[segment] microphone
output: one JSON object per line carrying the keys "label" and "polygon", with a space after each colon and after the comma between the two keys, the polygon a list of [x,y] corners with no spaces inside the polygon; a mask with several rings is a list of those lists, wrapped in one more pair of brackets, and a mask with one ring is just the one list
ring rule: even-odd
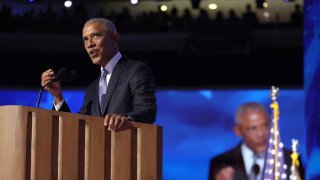
{"label": "microphone", "polygon": [[65,67],[64,67],[60,69],[59,69],[57,73],[57,77],[54,79],[58,79],[55,81],[65,82],[69,82],[74,80],[77,76],[77,74],[75,70],[69,69]]}
{"label": "microphone", "polygon": [[42,94],[43,89],[51,83],[54,82],[58,81],[63,82],[69,82],[73,80],[77,77],[77,74],[75,70],[69,69],[65,67],[63,67],[59,69],[55,78],[50,81],[40,88],[39,94],[37,102],[36,108],[39,108],[39,106]]}

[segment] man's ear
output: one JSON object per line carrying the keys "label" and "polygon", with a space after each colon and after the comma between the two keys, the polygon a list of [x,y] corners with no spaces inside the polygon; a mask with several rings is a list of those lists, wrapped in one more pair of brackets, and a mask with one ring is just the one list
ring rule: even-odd
{"label": "man's ear", "polygon": [[242,137],[242,133],[240,127],[241,129],[240,125],[235,125],[233,129],[234,132],[237,136]]}

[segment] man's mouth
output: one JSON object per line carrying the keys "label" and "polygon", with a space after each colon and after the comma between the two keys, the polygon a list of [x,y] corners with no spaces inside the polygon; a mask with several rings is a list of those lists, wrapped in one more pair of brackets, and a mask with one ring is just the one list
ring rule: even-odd
{"label": "man's mouth", "polygon": [[89,53],[91,57],[96,57],[98,54],[98,50],[96,49],[94,49],[89,52]]}

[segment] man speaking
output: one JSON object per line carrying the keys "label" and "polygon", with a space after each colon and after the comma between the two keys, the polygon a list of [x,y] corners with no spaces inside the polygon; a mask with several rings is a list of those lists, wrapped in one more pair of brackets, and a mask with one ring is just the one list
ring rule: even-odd
{"label": "man speaking", "polygon": [[[241,105],[236,112],[234,131],[236,135],[242,138],[242,142],[235,147],[211,159],[209,170],[209,180],[255,180],[268,179],[263,176],[265,172],[265,155],[268,150],[270,119],[267,111],[263,105],[253,102],[249,102]],[[286,176],[280,176],[279,180],[282,179],[293,179],[290,178],[292,161],[291,156],[292,152],[284,148],[283,151],[284,163],[287,167],[285,171]],[[303,180],[304,170],[301,164],[298,170]]]}
{"label": "man speaking", "polygon": [[[131,60],[124,56],[119,52],[118,45],[120,36],[116,29],[114,24],[110,20],[103,18],[95,18],[87,21],[83,28],[82,35],[83,41],[86,51],[94,64],[101,66],[101,75],[86,88],[83,104],[80,110],[81,114],[100,116],[104,117],[104,123],[108,130],[118,130],[125,129],[131,126],[130,121],[136,121],[146,123],[154,123],[157,109],[155,94],[155,86],[152,72],[148,65],[142,62],[135,61]],[[49,69],[41,74],[41,86],[48,84],[44,89],[51,93],[54,97],[54,106],[55,110],[70,112],[69,108],[63,97],[62,91],[59,81],[49,83],[57,77],[53,69]]]}

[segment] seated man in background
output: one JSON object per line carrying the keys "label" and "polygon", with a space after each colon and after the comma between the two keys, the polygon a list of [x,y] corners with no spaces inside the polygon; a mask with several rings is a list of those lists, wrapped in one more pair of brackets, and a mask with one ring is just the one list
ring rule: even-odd
{"label": "seated man in background", "polygon": [[[261,105],[257,103],[251,102],[250,103],[246,103],[240,106],[236,114],[236,125],[233,129],[236,135],[242,138],[242,142],[240,144],[228,151],[211,159],[209,173],[209,180],[229,180],[233,179],[240,180],[260,180],[261,178],[264,164],[264,160],[268,145],[269,131],[270,121],[267,110]],[[284,154],[285,162],[288,168],[286,169],[287,179],[289,179],[291,163],[291,151],[284,149]],[[299,172],[302,179],[304,174],[303,169],[300,164]]]}

